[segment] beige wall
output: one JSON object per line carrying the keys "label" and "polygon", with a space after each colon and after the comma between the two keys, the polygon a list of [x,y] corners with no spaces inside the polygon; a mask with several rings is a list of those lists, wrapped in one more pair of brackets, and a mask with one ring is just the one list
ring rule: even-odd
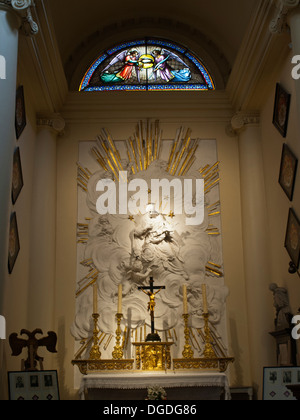
{"label": "beige wall", "polygon": [[[262,371],[261,361],[257,361],[261,378],[251,378],[248,326],[251,321],[251,311],[260,311],[260,308],[247,308],[243,257],[239,151],[238,137],[230,136],[227,129],[233,113],[224,92],[201,94],[157,94],[85,94],[73,93],[69,95],[62,113],[66,121],[65,135],[57,139],[57,203],[55,305],[53,317],[53,326],[58,335],[58,354],[53,357],[42,350],[46,368],[58,369],[62,399],[77,397],[74,387],[74,369],[71,364],[74,353],[74,341],[69,331],[75,312],[77,193],[76,179],[79,141],[93,141],[102,127],[108,128],[115,139],[127,138],[132,135],[137,120],[147,118],[160,119],[165,139],[173,138],[178,127],[183,124],[192,128],[195,136],[206,139],[217,139],[221,173],[220,189],[222,208],[222,221],[225,282],[230,290],[227,309],[227,318],[230,353],[236,360],[230,371],[230,382],[232,386],[250,386],[254,383],[261,383]],[[52,326],[39,325],[40,314],[35,312],[35,299],[47,299],[47,289],[43,297],[35,296],[31,286],[30,270],[34,262],[35,250],[31,248],[32,231],[35,227],[31,214],[34,201],[44,199],[35,195],[33,188],[36,153],[36,110],[32,108],[30,94],[26,93],[27,127],[18,143],[20,147],[25,185],[16,205],[20,234],[21,250],[14,272],[6,281],[5,304],[5,316],[7,320],[7,334],[18,332],[23,328],[41,327],[45,334]],[[300,282],[297,275],[288,275],[289,258],[283,246],[290,203],[278,184],[279,169],[283,139],[272,124],[273,107],[276,81],[282,82],[294,94],[294,82],[290,76],[290,65],[288,60],[274,80],[274,87],[266,97],[261,113],[261,129],[268,218],[269,248],[271,277],[261,284],[261,290],[265,291],[271,281],[288,288],[293,312],[298,311]],[[300,156],[295,98],[293,94],[287,141],[296,154]],[[8,340],[4,345],[8,370],[19,370],[20,358],[11,358]],[[267,337],[258,337],[255,346],[267,345],[272,354],[274,342]],[[300,184],[297,179],[294,203],[295,210],[300,216]],[[30,91],[30,81],[19,80],[25,85],[25,93]],[[270,291],[270,298],[265,302],[272,314],[272,296]],[[41,238],[41,248],[47,253],[46,238]],[[273,318],[265,320],[267,328],[273,329]],[[267,361],[270,366],[275,363],[275,348],[274,344],[274,359]]]}
{"label": "beige wall", "polygon": [[[11,205],[11,212],[16,211],[20,241],[20,252],[13,271],[11,275],[7,273],[4,284],[4,303],[3,314],[6,318],[7,336],[7,340],[2,344],[4,348],[4,359],[6,362],[4,368],[10,371],[21,369],[21,361],[20,357],[10,357],[11,351],[9,346],[8,337],[10,333],[15,332],[19,333],[22,328],[34,328],[38,326],[38,315],[35,313],[36,325],[29,326],[28,321],[31,302],[34,297],[29,295],[30,285],[30,265],[33,257],[31,251],[31,236],[33,228],[31,214],[33,200],[40,199],[34,195],[33,189],[36,136],[35,110],[31,108],[29,92],[25,85],[25,93],[27,124],[25,129],[20,139],[14,144],[20,148],[21,159],[23,174],[24,186],[15,205]],[[0,385],[2,397],[3,395],[3,390],[7,391],[7,377],[5,373],[5,384],[3,389]],[[23,84],[23,80],[19,80],[19,84]],[[22,356],[26,355],[24,350]]]}
{"label": "beige wall", "polygon": [[[300,218],[300,193],[299,170],[297,175],[293,202],[291,203],[278,183],[282,150],[282,146],[286,142],[299,159],[300,155],[299,124],[297,117],[295,82],[291,76],[292,67],[291,62],[292,54],[287,59],[281,71],[273,81],[273,88],[267,97],[261,113],[262,141],[266,190],[269,224],[268,223],[269,243],[270,247],[269,250],[271,269],[271,280],[281,286],[287,288],[289,293],[291,306],[293,313],[297,313],[299,308],[300,284],[300,280],[297,274],[291,276],[288,272],[290,258],[284,247],[289,208],[292,206]],[[283,86],[292,96],[289,122],[287,136],[285,140],[272,124],[275,93],[275,85],[279,81]]]}

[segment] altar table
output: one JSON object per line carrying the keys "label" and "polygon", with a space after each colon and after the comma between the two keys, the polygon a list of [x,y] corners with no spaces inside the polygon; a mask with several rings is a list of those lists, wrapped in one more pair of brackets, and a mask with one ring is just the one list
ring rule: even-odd
{"label": "altar table", "polygon": [[230,391],[228,381],[226,374],[214,372],[195,373],[177,372],[167,372],[167,373],[157,372],[129,373],[111,373],[91,374],[83,376],[79,393],[81,399],[96,400],[145,400],[147,396],[147,389],[152,386],[157,385],[165,389],[167,393],[168,400],[192,401],[230,399]]}

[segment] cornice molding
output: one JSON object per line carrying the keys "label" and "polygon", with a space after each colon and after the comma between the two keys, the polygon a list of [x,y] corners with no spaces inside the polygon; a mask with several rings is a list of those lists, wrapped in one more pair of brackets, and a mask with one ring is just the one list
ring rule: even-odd
{"label": "cornice molding", "polygon": [[19,44],[19,61],[20,73],[24,82],[27,80],[31,87],[32,97],[32,103],[36,112],[42,115],[52,115],[61,111],[68,91],[68,87],[55,36],[55,33],[47,0],[37,0],[34,15],[39,28],[39,32],[38,36],[32,37],[20,37]]}
{"label": "cornice molding", "polygon": [[290,12],[292,11],[299,6],[300,2],[300,0],[278,0],[277,9],[275,17],[272,20],[269,27],[271,33],[274,34],[280,34],[284,32],[286,30],[287,26],[287,18]]}
{"label": "cornice molding", "polygon": [[[211,122],[229,123],[234,112],[225,91],[217,91],[202,92],[200,96],[198,92],[172,92],[172,95],[165,92],[154,92],[150,95],[146,92],[140,92],[139,96],[133,95],[124,95],[123,92],[116,92],[112,95],[108,92],[103,92],[99,95],[91,95],[86,92],[69,92],[61,114],[68,124],[92,123],[99,124],[104,120],[133,120],[146,118],[157,119],[163,113],[165,120],[171,121],[180,119],[184,121]],[[137,118],[137,109],[140,111]]]}
{"label": "cornice molding", "polygon": [[37,34],[39,30],[37,23],[33,20],[31,8],[35,8],[34,0],[0,0],[0,8],[3,7],[11,10],[16,13],[21,20],[21,30],[25,36],[33,36]]}
{"label": "cornice molding", "polygon": [[[276,4],[275,0],[260,0],[258,4],[256,12],[250,24],[234,66],[226,89],[233,107],[236,110],[259,109],[263,106],[265,99],[265,94],[268,94],[274,83],[271,76],[275,74],[277,70],[280,70],[282,64],[290,52],[289,46],[290,38],[288,32],[279,37],[274,36],[270,31],[270,23],[274,16],[276,8]],[[298,0],[290,0],[294,2]]]}

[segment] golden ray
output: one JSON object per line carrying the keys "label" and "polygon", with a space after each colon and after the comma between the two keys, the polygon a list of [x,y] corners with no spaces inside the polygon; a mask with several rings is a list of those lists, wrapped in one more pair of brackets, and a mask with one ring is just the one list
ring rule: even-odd
{"label": "golden ray", "polygon": [[186,173],[186,168],[188,168],[187,170],[191,167],[190,162],[193,162],[193,158],[195,157],[195,154],[199,146],[200,145],[195,145],[197,146],[192,147],[188,152],[183,164],[179,172],[179,176],[180,176]]}
{"label": "golden ray", "polygon": [[77,163],[77,183],[80,188],[85,192],[87,192],[87,187],[91,174],[91,173],[87,168],[83,168],[80,164],[81,163]]}
{"label": "golden ray", "polygon": [[217,277],[219,277],[219,278],[224,276],[223,272],[219,270],[222,268],[220,265],[219,265],[212,262],[208,262],[205,268],[208,273],[212,274]]}
{"label": "golden ray", "polygon": [[172,165],[175,154],[176,151],[182,134],[183,127],[181,127],[181,128],[177,130],[175,139],[173,145],[173,146],[170,153],[169,158],[167,170],[167,172],[170,172],[171,166]]}
{"label": "golden ray", "polygon": [[220,177],[217,178],[217,179],[212,182],[212,183],[205,187],[204,192],[207,193],[215,186],[219,183],[220,179]]}
{"label": "golden ray", "polygon": [[194,156],[193,155],[187,165],[182,174],[182,176],[185,176],[186,174],[190,169],[196,160],[196,157]]}
{"label": "golden ray", "polygon": [[220,211],[216,211],[208,214],[209,217],[214,216],[220,215],[222,213]]}
{"label": "golden ray", "polygon": [[87,243],[89,236],[89,226],[88,224],[78,223],[77,226],[77,236],[78,240],[77,243]]}
{"label": "golden ray", "polygon": [[205,178],[208,174],[210,172],[218,166],[220,162],[218,160],[216,163],[211,166],[203,172],[202,173],[202,174]]}

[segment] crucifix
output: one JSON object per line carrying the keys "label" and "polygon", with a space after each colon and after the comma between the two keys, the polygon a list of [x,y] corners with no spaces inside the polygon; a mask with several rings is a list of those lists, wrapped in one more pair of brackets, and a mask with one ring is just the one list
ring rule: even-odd
{"label": "crucifix", "polygon": [[[149,296],[148,311],[150,312],[151,318],[151,333],[147,335],[146,342],[162,341],[161,340],[161,339],[157,333],[155,333],[154,318],[154,312],[156,303],[155,302],[155,296],[163,289],[165,289],[165,286],[154,286],[154,281],[152,277],[150,277],[150,286],[146,287],[139,287],[138,290],[142,290],[145,294]],[[158,290],[155,292],[154,294],[154,290]]]}

